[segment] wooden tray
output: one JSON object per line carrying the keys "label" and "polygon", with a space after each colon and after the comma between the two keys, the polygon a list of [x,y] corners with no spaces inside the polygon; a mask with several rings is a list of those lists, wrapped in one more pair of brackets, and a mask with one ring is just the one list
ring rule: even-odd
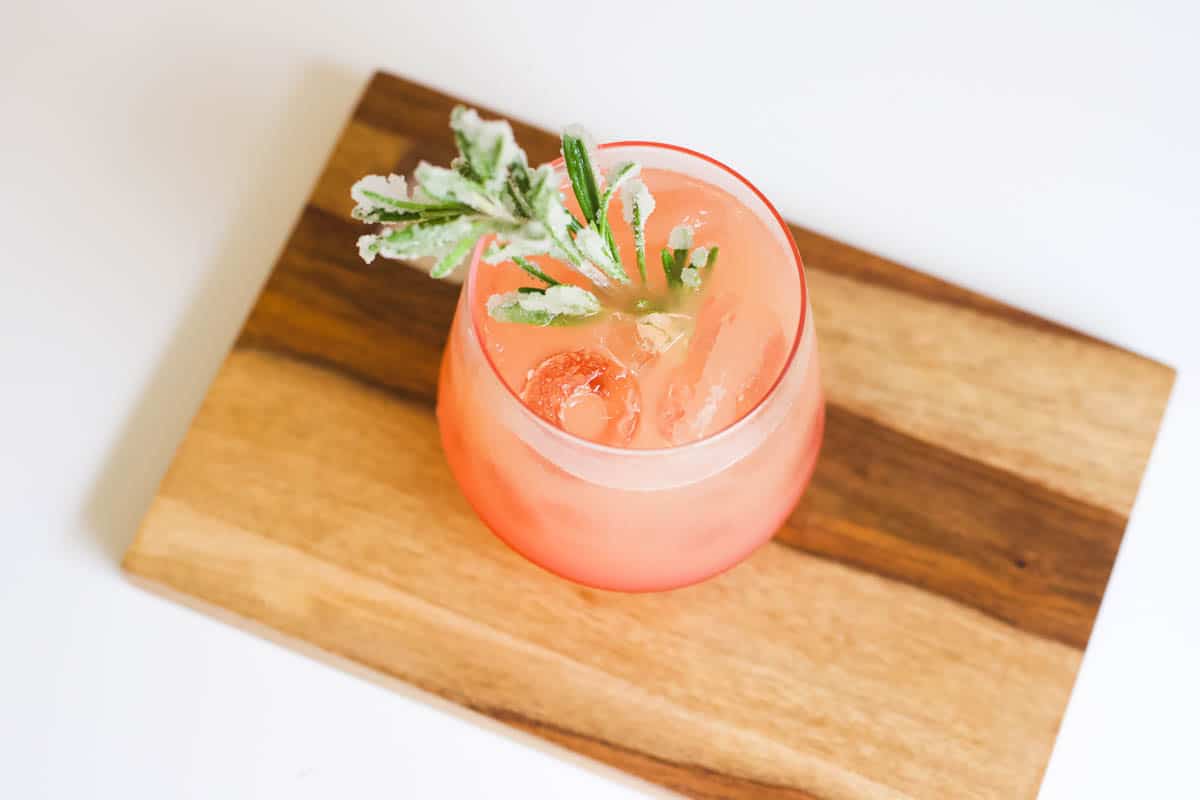
{"label": "wooden tray", "polygon": [[[182,445],[123,564],[138,579],[363,665],[688,795],[709,798],[1032,798],[1037,791],[1173,380],[1167,367],[802,229],[792,228],[807,266],[829,404],[824,450],[810,490],[778,536],[743,565],[704,585],[661,595],[621,596],[574,586],[527,564],[489,534],[464,502],[443,462],[432,412],[439,358],[458,290],[393,262],[363,266],[353,244],[364,228],[350,219],[349,186],[364,173],[410,172],[420,158],[443,164],[452,156],[447,121],[452,97],[379,73],[366,89],[271,276]],[[535,163],[556,155],[555,137],[516,123],[518,137]]]}

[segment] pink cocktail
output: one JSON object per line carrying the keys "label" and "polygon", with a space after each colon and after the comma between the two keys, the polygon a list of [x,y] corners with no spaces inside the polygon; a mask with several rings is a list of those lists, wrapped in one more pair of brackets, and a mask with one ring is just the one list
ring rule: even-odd
{"label": "pink cocktail", "polygon": [[[695,231],[695,245],[719,244],[720,257],[699,292],[670,293],[657,258],[648,265],[645,285],[636,276],[629,287],[610,288],[604,295],[605,315],[585,324],[539,328],[502,322],[487,316],[487,297],[535,283],[516,264],[483,264],[483,241],[475,249],[443,359],[437,409],[445,455],[468,500],[491,530],[522,555],[556,574],[587,585],[622,591],[664,590],[697,582],[733,566],[770,538],[789,513],[809,481],[820,445],[824,416],[815,337],[801,259],[787,229],[771,204],[738,173],[698,153],[660,144],[622,141],[600,147],[597,166],[606,169],[623,160],[637,161],[658,205],[646,226],[647,252],[658,253],[674,224],[684,219]],[[537,266],[558,281],[579,283],[581,277],[551,258],[537,257]],[[635,251],[627,226],[612,226],[622,254]]]}

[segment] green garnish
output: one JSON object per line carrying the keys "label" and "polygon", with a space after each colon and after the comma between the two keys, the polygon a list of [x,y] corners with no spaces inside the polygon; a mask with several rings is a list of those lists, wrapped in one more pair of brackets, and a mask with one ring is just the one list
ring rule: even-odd
{"label": "green garnish", "polygon": [[[441,279],[453,273],[484,235],[496,237],[483,254],[486,263],[512,262],[546,287],[527,287],[488,298],[488,313],[497,320],[544,326],[572,324],[595,317],[602,310],[598,296],[581,286],[560,283],[529,260],[530,256],[548,256],[564,263],[600,289],[630,282],[608,217],[612,199],[620,193],[624,219],[632,228],[638,273],[646,287],[645,225],[656,203],[640,177],[640,164],[624,161],[607,170],[603,182],[596,168],[590,137],[575,125],[562,135],[562,156],[583,219],[567,210],[555,171],[549,164],[531,168],[507,121],[481,119],[476,111],[459,106],[452,111],[450,124],[459,153],[448,168],[421,162],[414,172],[415,190],[410,194],[404,177],[369,175],[352,186],[355,219],[384,226],[381,231],[358,238],[359,255],[369,264],[376,257],[403,259],[432,256],[437,259],[430,276]],[[670,288],[700,288],[699,267],[715,264],[716,247],[691,249],[691,229],[679,226],[663,253],[664,271]],[[662,299],[641,298],[634,303],[639,308],[661,307]]]}
{"label": "green garnish", "polygon": [[645,247],[645,226],[648,219],[655,209],[655,200],[639,177],[631,177],[621,185],[621,197],[624,220],[632,228],[636,254],[636,262],[643,286],[646,286]]}
{"label": "green garnish", "polygon": [[570,126],[563,132],[561,150],[569,177],[582,214],[586,220],[594,220],[600,207],[600,195],[590,152],[591,148],[587,133],[579,126]]}
{"label": "green garnish", "polygon": [[661,251],[662,262],[669,286],[686,287],[692,290],[700,290],[702,281],[701,268],[706,272],[715,265],[719,248],[715,246],[709,247],[703,246],[692,249],[694,235],[691,227],[681,224],[671,231],[668,241],[668,246]]}
{"label": "green garnish", "polygon": [[668,248],[663,248],[660,253],[660,256],[663,268],[667,281],[668,286],[673,286],[673,258],[671,252]]}
{"label": "green garnish", "polygon": [[640,165],[632,162],[623,162],[609,171],[609,186],[601,194],[591,152],[593,147],[588,134],[578,126],[570,126],[563,133],[561,150],[574,193],[587,226],[580,229],[576,235],[576,242],[584,256],[590,260],[619,283],[629,283],[629,278],[624,269],[608,218],[608,208],[612,198],[620,185],[640,172]]}
{"label": "green garnish", "polygon": [[523,287],[517,291],[491,296],[486,303],[489,314],[496,320],[542,326],[558,326],[576,324],[596,315],[601,311],[600,303],[592,293],[573,285],[558,284],[542,289]]}
{"label": "green garnish", "polygon": [[691,228],[684,225],[674,227],[670,234],[667,247],[663,248],[661,252],[661,257],[667,281],[668,287],[678,287],[683,285],[682,274],[684,268],[688,262],[688,251],[692,244],[693,237]]}
{"label": "green garnish", "polygon": [[514,256],[512,259],[515,264],[534,277],[550,285],[559,285],[560,282],[547,275],[531,262],[522,256]]}

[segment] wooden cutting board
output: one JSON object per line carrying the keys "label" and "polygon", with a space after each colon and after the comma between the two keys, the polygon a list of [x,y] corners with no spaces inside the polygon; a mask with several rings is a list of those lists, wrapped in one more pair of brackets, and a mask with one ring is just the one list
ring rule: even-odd
{"label": "wooden cutting board", "polygon": [[[366,267],[356,255],[349,186],[364,173],[410,172],[420,158],[445,164],[453,153],[446,120],[454,99],[392,76],[377,73],[349,121],[271,276],[168,471],[123,566],[143,582],[296,642],[348,659],[687,795],[706,798],[1032,798],[1036,794],[1174,377],[1167,367],[800,228],[792,228],[807,267],[829,402],[825,445],[811,488],[778,536],[743,565],[704,585],[659,595],[623,596],[574,586],[527,564],[488,533],[463,500],[442,460],[433,413],[437,372],[458,289],[391,261]],[[556,156],[555,137],[518,123],[514,127],[534,163]]]}

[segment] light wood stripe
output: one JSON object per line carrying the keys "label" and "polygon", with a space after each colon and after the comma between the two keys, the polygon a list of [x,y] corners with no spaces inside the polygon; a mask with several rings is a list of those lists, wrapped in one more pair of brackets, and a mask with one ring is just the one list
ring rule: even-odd
{"label": "light wood stripe", "polygon": [[[158,535],[142,537],[131,555],[131,569],[473,707],[500,708],[533,720],[548,720],[580,736],[616,743],[671,763],[697,763],[732,778],[802,790],[824,798],[952,796],[935,793],[945,771],[1009,797],[1036,783],[1038,767],[1024,764],[1031,746],[1048,747],[1080,656],[1078,651],[1022,632],[934,595],[772,544],[720,581],[660,596],[621,596],[588,590],[546,577],[489,536],[459,496],[438,454],[435,424],[427,410],[309,366],[266,354],[238,352],[227,362],[165,482],[148,522]],[[312,429],[313,415],[338,424]],[[932,764],[909,763],[918,753]]]}
{"label": "light wood stripe", "polygon": [[813,269],[809,276],[823,360],[823,376],[829,401],[915,437],[998,468],[1017,473],[1072,498],[1084,500],[1124,516],[1131,507],[1174,375],[1159,365],[1136,356],[1082,339],[1024,327],[1017,322]]}

